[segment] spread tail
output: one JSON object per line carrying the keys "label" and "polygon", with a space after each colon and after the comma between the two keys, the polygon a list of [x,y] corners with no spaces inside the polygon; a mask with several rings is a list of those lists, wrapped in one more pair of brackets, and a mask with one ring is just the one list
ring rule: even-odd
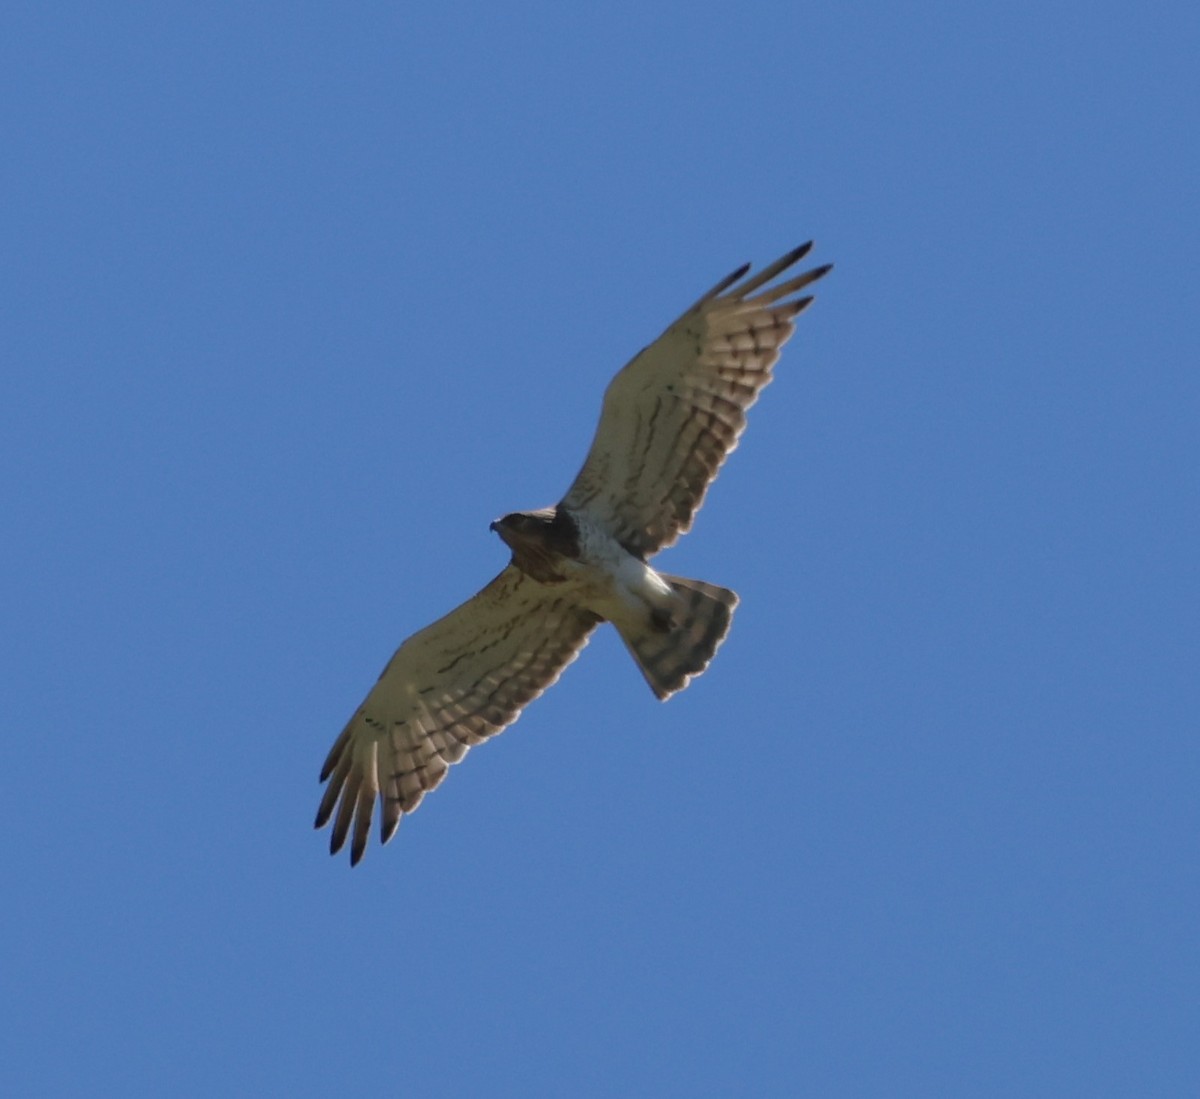
{"label": "spread tail", "polygon": [[739,598],[730,590],[700,581],[660,574],[676,595],[673,607],[653,610],[637,627],[625,623],[617,627],[623,640],[658,699],[665,699],[688,685],[689,680],[704,671],[729,629],[733,610]]}

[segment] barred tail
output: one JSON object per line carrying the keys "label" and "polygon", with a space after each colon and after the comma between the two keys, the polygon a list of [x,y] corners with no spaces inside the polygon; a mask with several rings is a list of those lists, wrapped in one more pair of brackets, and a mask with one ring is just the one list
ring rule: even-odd
{"label": "barred tail", "polygon": [[689,680],[704,671],[729,629],[733,610],[739,598],[730,590],[700,581],[660,574],[677,595],[672,610],[655,610],[637,629],[625,624],[618,626],[622,638],[658,699],[665,699],[688,685]]}

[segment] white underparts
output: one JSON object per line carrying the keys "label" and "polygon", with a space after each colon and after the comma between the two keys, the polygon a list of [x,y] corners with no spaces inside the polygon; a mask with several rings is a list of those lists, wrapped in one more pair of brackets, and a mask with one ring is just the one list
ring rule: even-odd
{"label": "white underparts", "polygon": [[630,553],[604,532],[584,522],[580,523],[580,559],[570,563],[569,572],[582,602],[598,614],[615,623],[643,623],[650,612],[657,609],[670,610],[677,596],[654,569]]}

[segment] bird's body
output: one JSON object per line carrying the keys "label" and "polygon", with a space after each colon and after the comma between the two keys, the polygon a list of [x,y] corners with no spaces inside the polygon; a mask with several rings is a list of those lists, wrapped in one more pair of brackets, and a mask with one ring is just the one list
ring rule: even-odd
{"label": "bird's body", "polygon": [[571,571],[577,579],[581,597],[589,608],[606,620],[619,625],[639,623],[644,619],[660,619],[671,612],[674,604],[671,588],[649,564],[630,553],[598,525],[585,515],[576,519],[581,531],[581,554],[578,562],[573,562]]}
{"label": "bird's body", "polygon": [[316,818],[320,828],[336,813],[330,849],[337,852],[353,830],[351,863],[362,857],[377,797],[382,807],[381,840],[390,839],[403,813],[411,812],[470,746],[512,724],[525,704],[554,682],[602,620],[613,623],[656,696],[665,700],[705,669],[727,632],[737,596],[728,589],[655,571],[648,559],[688,530],[707,489],[745,425],[745,413],[765,384],[796,317],[813,299],[791,297],[830,269],[822,266],[763,291],[763,286],[808,252],[806,244],[742,283],[748,264],[721,282],[618,374],[608,388],[597,433],[583,468],[563,499],[553,507],[508,514],[491,525],[513,552],[510,564],[479,594],[403,643],[332,748],[320,777],[329,781]]}
{"label": "bird's body", "polygon": [[556,507],[509,514],[491,526],[513,550],[513,565],[538,582],[551,586],[560,595],[615,626],[657,696],[662,700],[686,686],[687,681],[706,667],[726,633],[737,598],[733,591],[662,575],[622,545],[586,512],[575,514],[561,504]]}
{"label": "bird's body", "polygon": [[513,564],[527,574],[543,583],[563,585],[579,601],[607,620],[665,605],[670,590],[649,565],[629,552],[585,514],[576,516],[561,506],[536,511],[515,513],[493,523],[492,527],[513,550]]}

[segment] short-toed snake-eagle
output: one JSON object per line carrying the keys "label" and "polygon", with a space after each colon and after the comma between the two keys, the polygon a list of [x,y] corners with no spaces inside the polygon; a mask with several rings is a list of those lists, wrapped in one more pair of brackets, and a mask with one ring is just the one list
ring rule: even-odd
{"label": "short-toed snake-eagle", "polygon": [[811,242],[795,249],[750,278],[747,264],[717,284],[617,374],[607,389],[595,438],[582,469],[562,500],[554,507],[508,514],[491,525],[512,550],[511,563],[479,593],[402,644],[332,747],[320,775],[327,783],[315,823],[320,828],[334,818],[330,850],[336,853],[350,835],[352,865],[364,854],[376,800],[381,804],[381,842],[391,839],[403,814],[411,812],[469,748],[513,723],[525,705],[554,683],[603,620],[613,623],[655,695],[664,700],[705,669],[728,629],[738,596],[725,588],[658,572],[646,562],[688,530],[712,480],[746,424],[746,412],[766,384],[797,317],[813,299],[800,293],[830,269],[824,265],[767,286],[809,253]]}

